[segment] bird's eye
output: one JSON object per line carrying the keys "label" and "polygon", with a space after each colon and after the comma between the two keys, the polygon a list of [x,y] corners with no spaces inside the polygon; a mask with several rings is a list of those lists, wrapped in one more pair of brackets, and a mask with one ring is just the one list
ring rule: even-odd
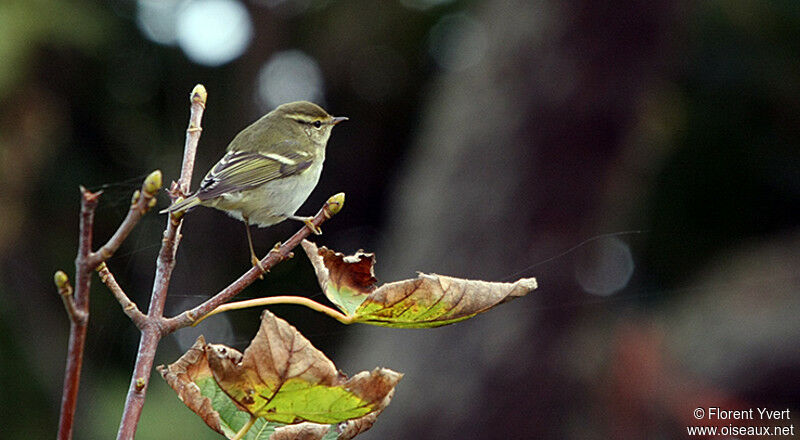
{"label": "bird's eye", "polygon": [[313,122],[313,126],[316,128],[320,128],[322,124],[321,121],[318,120]]}

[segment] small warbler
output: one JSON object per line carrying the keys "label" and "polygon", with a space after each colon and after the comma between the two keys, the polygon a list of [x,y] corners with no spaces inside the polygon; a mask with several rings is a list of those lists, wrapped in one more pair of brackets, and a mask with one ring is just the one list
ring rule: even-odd
{"label": "small warbler", "polygon": [[254,251],[249,225],[254,224],[260,227],[267,227],[288,219],[303,221],[315,233],[320,233],[311,221],[313,217],[295,216],[295,212],[304,202],[317,184],[323,167],[326,145],[334,125],[349,119],[345,117],[333,117],[317,105],[309,102],[301,101],[281,105],[238,133],[227,148],[227,152],[206,175],[200,184],[199,189],[185,199],[174,203],[160,213],[188,210],[199,205],[218,209],[233,217],[245,222],[252,263],[264,271]]}

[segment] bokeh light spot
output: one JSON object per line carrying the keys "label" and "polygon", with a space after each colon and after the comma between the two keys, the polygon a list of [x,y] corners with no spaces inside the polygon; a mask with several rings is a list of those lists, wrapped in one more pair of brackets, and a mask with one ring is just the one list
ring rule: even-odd
{"label": "bokeh light spot", "polygon": [[265,111],[273,108],[283,103],[300,100],[305,100],[321,104],[324,94],[324,82],[321,70],[315,59],[298,50],[289,50],[274,54],[260,69],[257,79],[257,95],[260,107]]}
{"label": "bokeh light spot", "polygon": [[159,44],[166,45],[171,45],[176,43],[176,25],[178,14],[185,5],[187,0],[138,0],[136,10],[136,23],[143,35],[150,40]]}
{"label": "bokeh light spot", "polygon": [[634,264],[632,254],[628,245],[615,237],[599,240],[592,246],[592,252],[588,253],[589,257],[583,259],[576,265],[575,274],[576,279],[582,288],[589,293],[602,296],[608,296],[626,287],[634,271]]}
{"label": "bokeh light spot", "polygon": [[465,70],[478,64],[485,56],[489,42],[487,34],[482,24],[464,13],[456,13],[444,17],[430,30],[429,41],[429,52],[438,65],[445,69],[455,71]]}
{"label": "bokeh light spot", "polygon": [[189,3],[179,12],[176,31],[178,44],[184,52],[193,62],[209,66],[217,66],[225,64],[241,56],[248,47],[253,35],[253,26],[249,12],[241,2],[234,0],[202,0]]}

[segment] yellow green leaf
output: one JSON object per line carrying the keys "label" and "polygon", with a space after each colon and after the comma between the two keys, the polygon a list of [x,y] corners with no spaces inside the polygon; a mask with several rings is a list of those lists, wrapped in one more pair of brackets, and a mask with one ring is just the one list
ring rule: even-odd
{"label": "yellow green leaf", "polygon": [[[181,358],[168,366],[158,366],[158,370],[184,403],[204,420],[211,428],[228,438],[232,438],[248,421],[251,415],[247,407],[241,405],[231,398],[217,383],[208,360],[207,353],[213,353],[216,360],[224,359],[233,364],[241,363],[247,355],[226,346],[207,344],[202,335]],[[377,369],[371,373],[361,373],[348,381],[340,372],[335,372],[336,379],[354,395],[359,395],[362,401],[377,402],[372,404],[373,409],[363,416],[328,424],[306,422],[289,425],[259,417],[243,438],[247,440],[274,440],[289,439],[328,440],[348,440],[370,428],[380,413],[390,402],[394,392],[394,386],[403,375],[384,369]],[[284,396],[283,403],[299,409],[305,406],[318,407],[331,404],[328,398],[314,401],[317,395],[296,395],[298,402],[293,402]],[[267,319],[274,323],[278,323],[277,327],[294,331],[279,334],[302,338],[300,334],[285,322],[271,315]],[[280,349],[274,352],[277,358],[288,359]],[[370,378],[375,371],[379,372],[377,381]],[[287,412],[282,407],[282,415]],[[283,394],[280,390],[275,396]]]}
{"label": "yellow green leaf", "polygon": [[313,265],[321,287],[327,298],[341,309],[351,321],[391,327],[420,328],[446,325],[467,319],[517,297],[523,296],[538,287],[535,278],[524,278],[512,283],[505,283],[463,279],[433,274],[420,273],[418,278],[388,283],[378,287],[373,268],[375,261],[375,255],[361,251],[349,256],[324,248],[318,248],[314,243],[304,240],[302,245]]}
{"label": "yellow green leaf", "polygon": [[400,373],[387,369],[377,368],[370,372],[362,372],[349,379],[337,370],[334,364],[329,360],[292,326],[265,310],[262,316],[261,328],[242,356],[228,347],[217,345],[205,345],[205,353],[215,380],[222,390],[240,406],[255,416],[280,423],[291,424],[305,421],[326,424],[331,424],[362,417],[385,406],[384,401],[402,377]]}

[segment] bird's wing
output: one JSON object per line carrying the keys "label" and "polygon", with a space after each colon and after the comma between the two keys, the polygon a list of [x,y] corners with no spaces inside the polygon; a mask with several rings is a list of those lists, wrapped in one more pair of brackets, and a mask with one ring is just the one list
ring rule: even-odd
{"label": "bird's wing", "polygon": [[277,179],[299,174],[311,166],[314,154],[293,149],[281,149],[280,153],[230,151],[210,170],[201,183],[197,193],[198,198],[202,200],[211,199],[225,193],[230,193],[249,189]]}

